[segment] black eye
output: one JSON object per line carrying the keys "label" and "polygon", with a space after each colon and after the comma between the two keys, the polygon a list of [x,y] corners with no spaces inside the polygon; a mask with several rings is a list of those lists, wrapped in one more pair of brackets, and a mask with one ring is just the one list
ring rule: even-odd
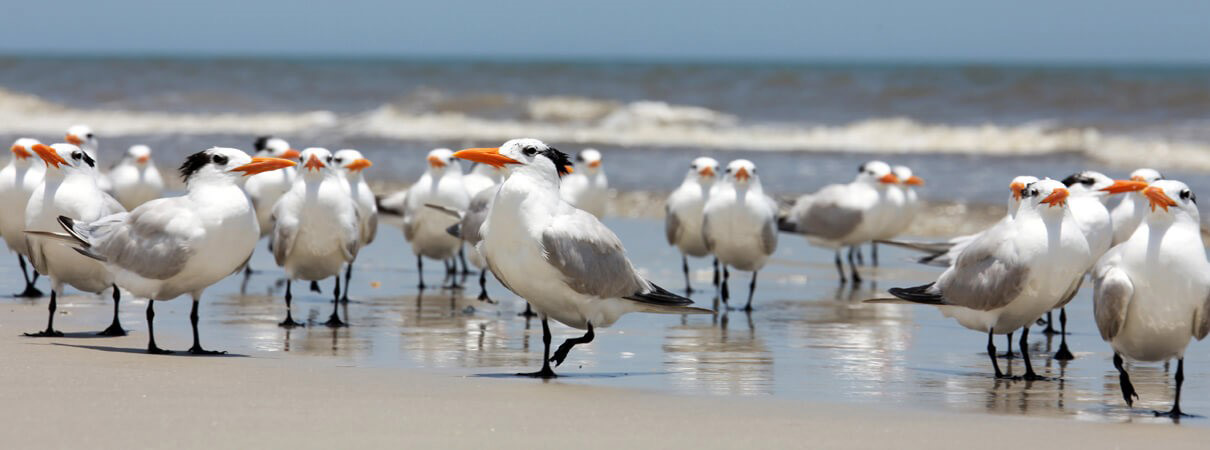
{"label": "black eye", "polygon": [[729,166],[725,171],[725,173],[731,173],[732,171],[732,170]]}
{"label": "black eye", "polygon": [[334,158],[334,161],[338,164],[342,163],[342,158]]}
{"label": "black eye", "polygon": [[533,147],[525,147],[523,150],[523,154],[527,156],[532,156],[536,154],[537,150]]}
{"label": "black eye", "polygon": [[326,161],[330,163],[333,161],[333,158],[329,156],[329,157],[326,158]]}
{"label": "black eye", "polygon": [[74,159],[78,160],[82,158],[82,154],[79,152],[73,152],[71,155],[73,159]]}
{"label": "black eye", "polygon": [[1190,189],[1186,189],[1181,191],[1180,196],[1183,200],[1187,200],[1192,202],[1192,203],[1196,204],[1196,195],[1189,190]]}
{"label": "black eye", "polygon": [[86,136],[87,139],[92,139],[94,136],[94,134],[92,133],[88,133]]}
{"label": "black eye", "polygon": [[212,160],[215,164],[222,165],[223,165],[227,164],[228,160],[227,156],[215,154],[217,155],[213,155]]}

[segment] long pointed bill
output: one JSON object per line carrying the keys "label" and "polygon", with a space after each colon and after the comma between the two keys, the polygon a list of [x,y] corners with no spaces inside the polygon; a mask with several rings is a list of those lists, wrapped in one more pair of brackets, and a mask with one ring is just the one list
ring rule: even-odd
{"label": "long pointed bill", "polygon": [[746,181],[750,178],[750,174],[748,172],[745,167],[741,167],[735,172],[735,177],[737,180]]}
{"label": "long pointed bill", "polygon": [[319,160],[317,156],[313,152],[308,158],[304,166],[307,170],[317,171],[325,167],[325,164]]}
{"label": "long pointed bill", "polygon": [[924,180],[920,177],[913,175],[903,182],[904,184],[912,186],[922,186],[925,184]]}
{"label": "long pointed bill", "polygon": [[1114,184],[1108,187],[1101,189],[1103,191],[1112,194],[1117,194],[1140,191],[1148,187],[1149,184],[1145,182],[1136,180],[1115,180]]}
{"label": "long pointed bill", "polygon": [[1064,188],[1056,188],[1051,194],[1040,202],[1047,204],[1051,207],[1058,206],[1066,206],[1066,200],[1069,195],[1069,191]]}
{"label": "long pointed bill", "polygon": [[703,168],[698,172],[700,176],[705,177],[713,177],[715,176],[715,172],[713,168],[709,166],[707,166]]}
{"label": "long pointed bill", "polygon": [[446,164],[439,157],[435,156],[428,156],[427,160],[431,167],[436,168],[443,168]]}
{"label": "long pointed bill", "polygon": [[1147,187],[1142,191],[1144,196],[1148,198],[1150,202],[1151,209],[1153,213],[1158,205],[1166,212],[1170,206],[1177,206],[1177,203],[1172,199],[1161,189],[1157,187]]}
{"label": "long pointed bill", "polygon": [[347,167],[347,169],[353,172],[358,172],[372,166],[372,162],[370,160],[363,158],[359,158],[350,163]]}
{"label": "long pointed bill", "polygon": [[597,160],[595,161],[590,162],[586,165],[590,168],[599,168],[602,164],[601,160]]}
{"label": "long pointed bill", "polygon": [[298,159],[301,155],[301,151],[291,148],[285,151],[281,156],[281,158],[288,159]]}
{"label": "long pointed bill", "polygon": [[142,156],[137,157],[137,162],[143,164],[147,164],[150,160],[150,156],[144,155]]}
{"label": "long pointed bill", "polygon": [[1020,201],[1022,194],[1022,192],[1026,187],[1024,183],[1018,182],[1014,182],[1010,184],[1010,188],[1013,197],[1015,201]]}
{"label": "long pointed bill", "polygon": [[895,184],[899,182],[898,178],[893,174],[889,173],[879,178],[879,181],[886,184]]}
{"label": "long pointed bill", "polygon": [[244,172],[244,176],[248,176],[271,171],[296,166],[296,162],[286,159],[267,157],[254,157],[250,163],[231,169],[232,172],[237,171]]}
{"label": "long pointed bill", "polygon": [[14,155],[14,157],[20,160],[23,160],[35,156],[31,152],[21,145],[13,145],[10,150]]}
{"label": "long pointed bill", "polygon": [[76,135],[68,133],[65,137],[66,142],[79,146],[85,142]]}
{"label": "long pointed bill", "polygon": [[43,144],[36,144],[32,148],[37,155],[44,161],[47,167],[52,167],[52,163],[55,168],[65,165],[69,163],[64,159],[52,148]]}
{"label": "long pointed bill", "polygon": [[454,153],[454,157],[484,164],[500,169],[509,164],[520,164],[520,162],[499,153],[499,148],[469,148]]}

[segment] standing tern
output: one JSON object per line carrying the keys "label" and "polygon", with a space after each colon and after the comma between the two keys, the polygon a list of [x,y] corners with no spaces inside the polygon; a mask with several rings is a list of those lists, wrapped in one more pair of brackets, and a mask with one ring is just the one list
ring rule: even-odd
{"label": "standing tern", "polygon": [[353,261],[358,253],[362,235],[357,209],[343,177],[332,168],[333,156],[328,150],[318,147],[305,149],[300,157],[305,163],[291,190],[280,198],[274,212],[273,250],[276,263],[284,269],[287,275],[286,294],[287,317],[279,326],[290,327],[301,325],[293,320],[291,312],[291,284],[294,279],[315,281],[335,276],[333,311],[325,325],[332,327],[340,327],[345,325],[338,315],[338,304],[340,300],[340,272],[344,265]]}
{"label": "standing tern", "polygon": [[103,263],[113,275],[116,283],[136,296],[148,298],[146,314],[149,336],[148,353],[171,353],[157,347],[154,336],[154,302],[171,300],[188,293],[193,301],[190,317],[193,334],[193,345],[189,351],[194,354],[215,354],[219,352],[205,350],[200,344],[198,329],[198,308],[204,289],[239,270],[251,256],[260,234],[254,208],[241,188],[246,176],[294,166],[292,161],[273,158],[251,158],[240,150],[229,148],[212,148],[189,156],[179,169],[187,189],[184,195],[151,200],[128,213],[120,213],[92,220],[62,216],[57,220],[66,233],[38,233],[68,241],[79,252]]}
{"label": "standing tern", "polygon": [[[49,146],[38,144],[32,148],[46,164],[45,181],[33,191],[25,211],[26,230],[48,232],[59,229],[58,216],[67,216],[90,222],[125,210],[116,200],[101,190],[97,184],[96,161],[76,145],[60,143]],[[120,336],[126,334],[119,321],[120,290],[114,285],[112,276],[103,264],[64,245],[34,236],[28,238],[29,256],[36,270],[50,277],[52,288],[47,329],[41,332],[26,335],[38,337],[63,336],[53,326],[58,297],[62,292],[64,284],[69,284],[82,291],[99,294],[107,289],[112,289],[114,313],[111,325],[99,334],[109,336]]]}
{"label": "standing tern", "polygon": [[0,172],[0,208],[3,212],[0,216],[0,232],[9,250],[17,253],[19,263],[25,282],[25,289],[17,297],[40,297],[44,294],[34,286],[39,275],[37,270],[30,274],[26,266],[25,257],[30,253],[26,237],[23,232],[25,228],[25,210],[30,196],[36,188],[42,184],[45,171],[45,165],[33,159],[35,145],[42,145],[39,141],[29,138],[18,138],[10,148],[13,158]]}
{"label": "standing tern", "polygon": [[577,154],[573,172],[562,179],[560,191],[563,199],[575,206],[592,214],[598,218],[602,218],[606,214],[609,194],[608,187],[608,181],[602,166],[602,156],[599,151],[589,148],[581,151]]}
{"label": "standing tern", "polygon": [[713,187],[703,208],[702,233],[708,250],[712,252],[722,265],[723,275],[721,286],[722,299],[725,304],[729,300],[728,266],[752,273],[747,302],[743,309],[750,312],[758,274],[777,247],[777,204],[773,199],[765,195],[755,166],[751,161],[740,159],[730,162],[720,180]]}
{"label": "standing tern", "polygon": [[848,256],[852,281],[859,284],[862,280],[854,262],[855,251],[852,247],[872,240],[878,232],[886,214],[886,194],[890,186],[897,184],[899,180],[893,173],[889,165],[881,161],[870,161],[860,166],[855,180],[851,183],[827,185],[815,194],[804,195],[797,200],[787,215],[779,220],[778,227],[781,231],[805,235],[810,244],[835,249],[835,262],[841,283],[847,282],[840,252],[843,247],[851,247]]}
{"label": "standing tern", "polygon": [[[450,235],[446,230],[458,222],[457,218],[425,206],[430,204],[465,212],[471,200],[462,181],[463,176],[461,166],[449,149],[440,148],[430,151],[427,157],[429,167],[417,182],[408,189],[403,210],[403,232],[416,257],[419,281],[418,288],[424,290],[423,271],[423,257],[445,261],[447,278],[454,274],[456,267],[455,259],[462,244],[461,239]],[[451,287],[457,287],[456,276]]]}
{"label": "standing tern", "polygon": [[[668,243],[676,247],[681,253],[687,293],[692,293],[688,256],[698,258],[707,256],[711,253],[704,238],[702,226],[703,210],[715,181],[719,165],[715,159],[707,157],[700,157],[693,160],[681,185],[669,195],[666,203],[665,216],[665,230]],[[717,258],[714,262],[715,282],[718,283],[718,263]]]}
{"label": "standing tern", "polygon": [[[476,247],[482,239],[481,230],[482,225],[486,219],[498,188],[483,189],[473,196],[466,211],[459,211],[430,204],[428,206],[439,209],[459,218],[459,222],[447,229],[450,234],[459,238],[470,247],[470,262],[480,270],[479,283],[481,290],[477,300],[494,303],[488,294],[486,288],[486,275],[489,270],[486,261]],[[534,316],[527,302],[527,310],[520,315],[524,316]]]}
{"label": "standing tern", "polygon": [[[364,177],[363,170],[372,166],[372,162],[364,157],[359,151],[351,149],[342,149],[333,154],[333,166],[344,178],[348,184],[349,192],[357,210],[359,225],[359,248],[363,248],[373,242],[376,235],[378,223],[377,207],[375,197]],[[348,303],[348,293],[351,287],[350,283],[353,266],[353,262],[349,262],[345,277],[345,288],[341,296],[341,303]]]}
{"label": "standing tern", "polygon": [[1063,184],[1055,180],[1045,179],[1032,184],[1022,192],[1022,204],[1014,220],[999,223],[975,239],[959,256],[955,263],[933,283],[909,288],[893,288],[888,291],[896,297],[911,302],[938,306],[943,314],[955,319],[966,328],[987,333],[987,349],[997,378],[1005,377],[999,368],[992,339],[994,334],[1007,334],[1023,328],[1020,343],[1026,370],[1025,379],[1041,379],[1033,370],[1027,351],[1028,325],[1055,306],[1055,298],[1063,298],[1078,288],[1083,278],[1086,263],[1091,255],[1087,241],[1079,229],[1067,203],[1069,192]]}
{"label": "standing tern", "polygon": [[[1111,215],[1114,235],[1112,245],[1116,246],[1130,237],[1146,215],[1147,198],[1139,193],[1124,196],[1118,205],[1111,210]],[[1131,173],[1129,182],[1120,179],[1116,189],[1108,189],[1109,193],[1126,192],[1138,192],[1148,184],[1164,178],[1161,173],[1153,169],[1141,168]],[[1145,183],[1140,186],[1128,182]]]}
{"label": "standing tern", "polygon": [[151,149],[145,145],[135,145],[130,147],[123,158],[109,173],[114,195],[117,199],[126,209],[131,210],[146,202],[160,197],[164,188],[164,183],[160,173],[151,158]]}
{"label": "standing tern", "polygon": [[[570,162],[567,155],[535,139],[513,139],[498,148],[465,149],[455,154],[459,158],[503,168],[510,173],[500,186],[481,231],[483,240],[477,245],[492,271],[504,286],[533,305],[542,319],[544,351],[542,370],[525,376],[552,378],[556,376],[549,363],[560,365],[574,346],[592,342],[595,327],[608,327],[624,314],[632,312],[679,314],[708,313],[713,311],[689,306],[692,300],[671,293],[642,278],[627,257],[619,238],[594,216],[560,199],[560,175],[565,175]],[[551,355],[551,334],[548,322],[551,318],[566,325],[588,331],[582,337],[568,339]]]}
{"label": "standing tern", "polygon": [[1210,332],[1210,268],[1200,230],[1199,214],[1194,193],[1184,183],[1174,180],[1159,180],[1141,191],[1149,201],[1150,211],[1128,240],[1115,247],[1100,260],[1094,274],[1094,313],[1100,335],[1114,350],[1114,366],[1119,371],[1122,396],[1129,407],[1137,396],[1123,362],[1123,357],[1137,361],[1166,361],[1177,358],[1175,399],[1171,411],[1154,413],[1178,419],[1185,415],[1180,408],[1180,394],[1184,378],[1183,369],[1184,352],[1192,337],[1202,341]]}
{"label": "standing tern", "polygon": [[[271,219],[274,208],[279,198],[292,188],[296,174],[296,169],[292,167],[282,170],[278,170],[263,172],[249,177],[244,184],[245,189],[255,210],[260,232],[262,237],[269,235],[273,230],[273,225]],[[270,136],[261,136],[254,141],[255,156],[263,158],[270,157],[291,160],[297,159],[301,153],[290,147],[288,142],[282,139]],[[248,267],[245,274],[252,274],[252,268]]]}
{"label": "standing tern", "polygon": [[921,177],[914,175],[909,166],[897,165],[892,168],[892,173],[897,177],[897,183],[887,188],[887,196],[891,214],[887,215],[875,241],[871,242],[871,258],[873,265],[878,266],[878,241],[892,239],[900,235],[910,227],[919,213],[922,205],[916,187],[924,185],[924,181]]}

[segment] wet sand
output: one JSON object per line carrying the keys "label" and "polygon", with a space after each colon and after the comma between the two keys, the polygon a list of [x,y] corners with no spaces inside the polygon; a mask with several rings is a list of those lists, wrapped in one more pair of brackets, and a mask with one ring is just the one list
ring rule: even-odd
{"label": "wet sand", "polygon": [[[1150,409],[1167,409],[1173,393],[1171,374],[1156,364],[1130,367],[1141,400],[1130,410],[1122,403],[1108,348],[1095,333],[1087,289],[1070,305],[1069,342],[1078,359],[1065,364],[1049,357],[1059,343],[1033,331],[1030,348],[1036,369],[1053,381],[994,381],[982,338],[926,307],[862,304],[888,287],[926,282],[940,271],[910,263],[908,252],[882,247],[882,267],[864,269],[878,283],[855,289],[837,286],[830,254],[784,235],[777,255],[761,274],[752,315],[730,310],[716,317],[628,315],[612,328],[598,330],[597,341],[574,349],[554,382],[517,379],[510,374],[537,368],[541,355],[540,324],[517,316],[524,305],[492,280],[487,286],[499,304],[476,301],[477,289],[416,291],[414,261],[397,229],[383,226],[375,244],[362,251],[352,285],[353,302],[339,311],[353,326],[334,330],[321,325],[331,310],[329,281],[318,295],[296,283],[295,317],[308,321],[308,327],[286,331],[275,324],[284,316],[279,271],[261,245],[253,259],[256,276],[229,278],[207,292],[201,311],[201,339],[206,348],[231,351],[227,357],[155,356],[145,354],[144,300],[124,300],[121,319],[132,335],[121,338],[91,337],[109,321],[109,300],[73,292],[61,299],[56,325],[69,336],[48,340],[18,336],[44,327],[46,300],[0,299],[0,348],[6,356],[3,423],[13,447],[98,445],[108,447],[171,443],[186,446],[300,446],[413,444],[508,447],[583,444],[602,447],[629,444],[722,447],[750,444],[827,447],[1017,447],[1021,445],[1070,446],[1096,441],[1123,446],[1196,447],[1209,437],[1206,418],[1186,419],[1178,426],[1151,416]],[[662,241],[662,223],[649,219],[608,219],[642,272],[666,288],[682,288],[679,256]],[[1192,413],[1210,414],[1210,362],[1203,342],[1189,347],[1183,408]],[[156,329],[159,346],[179,351],[190,347],[187,299],[157,303]],[[699,305],[717,306],[705,260],[691,261]],[[0,292],[19,291],[15,260],[0,264]],[[743,301],[749,276],[733,275],[735,301]],[[580,332],[552,323],[556,343]],[[440,283],[439,263],[427,262],[426,282]],[[1020,357],[999,363],[1018,374],[1022,369]]]}

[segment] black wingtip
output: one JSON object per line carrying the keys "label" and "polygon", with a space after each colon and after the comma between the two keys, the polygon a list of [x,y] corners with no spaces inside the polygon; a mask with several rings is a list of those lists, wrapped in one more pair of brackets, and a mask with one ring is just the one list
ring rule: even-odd
{"label": "black wingtip", "polygon": [[461,223],[456,223],[446,229],[447,234],[457,238],[461,238]]}
{"label": "black wingtip", "polygon": [[80,244],[83,248],[90,248],[91,244],[81,235],[75,230],[75,219],[62,215],[57,217],[57,221],[66,232]]}
{"label": "black wingtip", "polygon": [[924,285],[906,288],[892,288],[888,290],[890,294],[901,299],[916,303],[934,305],[939,305],[944,304],[942,295],[926,292],[936,283],[929,283]]}
{"label": "black wingtip", "polygon": [[790,221],[787,217],[783,216],[778,218],[777,225],[778,230],[782,232],[793,233],[797,232],[797,228],[795,223]]}
{"label": "black wingtip", "polygon": [[685,306],[693,304],[692,300],[669,291],[654,283],[648,281],[652,289],[651,291],[644,293],[638,293],[624,298],[645,303],[673,306]]}

